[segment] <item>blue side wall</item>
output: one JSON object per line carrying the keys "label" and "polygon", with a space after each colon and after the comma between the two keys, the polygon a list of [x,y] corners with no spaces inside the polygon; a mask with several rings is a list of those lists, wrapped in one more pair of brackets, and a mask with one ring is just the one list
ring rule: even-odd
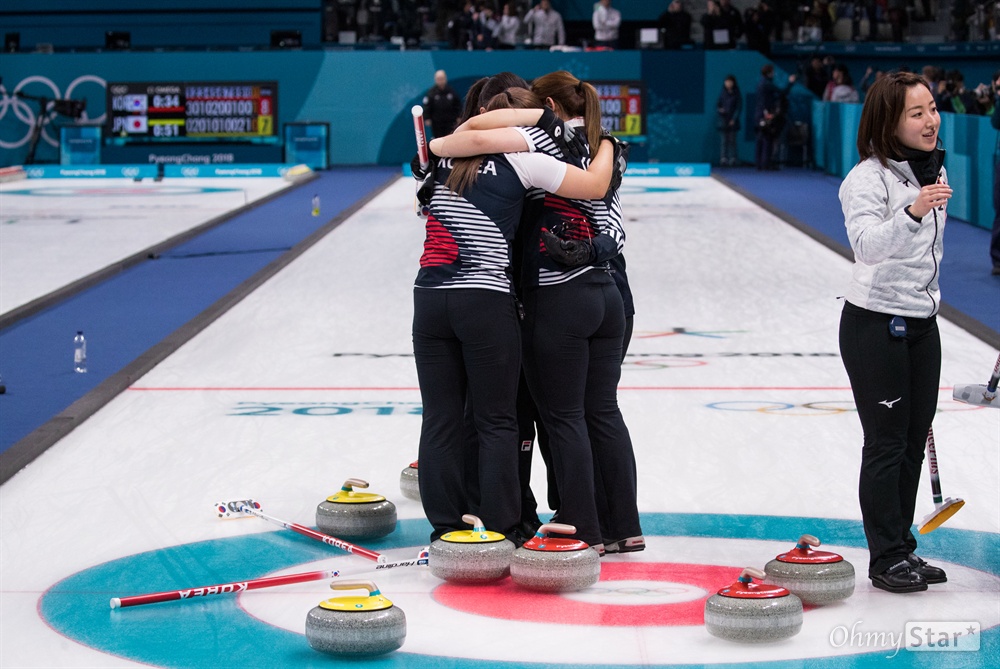
{"label": "blue side wall", "polygon": [[[454,87],[462,95],[477,78],[509,69],[529,79],[554,70],[565,69],[586,80],[644,80],[647,88],[647,142],[635,148],[634,159],[670,162],[707,162],[718,154],[714,106],[723,77],[732,71],[740,80],[746,93],[753,90],[764,58],[755,52],[721,53],[696,51],[670,52],[541,53],[525,51],[506,53],[438,51],[376,52],[340,51],[192,51],[165,53],[106,53],[4,54],[3,93],[19,89],[34,96],[86,98],[86,121],[103,122],[107,81],[270,80],[279,81],[278,122],[322,121],[331,123],[331,164],[407,163],[413,151],[412,122],[408,108],[420,101],[436,70],[445,68]],[[0,118],[0,165],[21,163],[27,152],[28,124],[38,106],[35,102],[18,100]],[[38,161],[57,162],[57,132],[49,127],[37,152]],[[749,160],[753,148],[745,142],[743,152]]]}
{"label": "blue side wall", "polygon": [[[954,187],[954,194],[948,205],[949,215],[971,222],[980,227],[990,229],[994,218],[992,200],[993,148],[997,143],[998,131],[992,128],[988,117],[942,113],[940,137],[946,152],[945,164],[950,182]],[[855,140],[862,110],[862,104],[843,104],[812,101],[813,140],[816,166],[833,176],[844,177],[857,162],[859,157]]]}
{"label": "blue side wall", "polygon": [[[760,68],[766,61],[758,52],[636,51],[561,53],[516,52],[279,50],[275,51],[211,51],[102,53],[4,54],[0,98],[0,166],[22,163],[27,153],[30,128],[38,104],[9,96],[16,89],[37,97],[87,99],[85,122],[103,122],[106,83],[118,81],[270,80],[279,81],[278,122],[311,121],[331,123],[330,163],[334,165],[379,164],[388,165],[408,162],[414,150],[409,108],[420,101],[436,70],[445,68],[453,85],[461,96],[478,77],[509,69],[529,79],[554,70],[565,69],[586,80],[642,80],[646,87],[646,140],[633,146],[632,159],[637,162],[717,162],[720,141],[715,128],[715,102],[725,75],[735,74],[744,95],[744,132],[740,135],[739,156],[743,161],[753,163],[752,107]],[[991,223],[991,158],[997,135],[986,119],[946,115],[941,137],[949,151],[947,164],[953,182],[967,185],[952,203],[953,215],[987,228]],[[793,88],[792,111],[799,120],[812,121],[816,163],[829,173],[843,176],[857,158],[852,149],[860,108],[855,105],[821,105],[801,85]],[[58,131],[48,126],[36,153],[37,162],[58,162]],[[787,74],[779,71],[775,82],[782,86]]]}

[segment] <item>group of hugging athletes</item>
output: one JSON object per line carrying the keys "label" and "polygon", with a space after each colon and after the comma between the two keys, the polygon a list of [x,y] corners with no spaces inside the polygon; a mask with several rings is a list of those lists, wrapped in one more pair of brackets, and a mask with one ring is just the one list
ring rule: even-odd
{"label": "group of hugging athletes", "polygon": [[[547,470],[547,501],[556,521],[574,526],[575,536],[602,554],[640,551],[645,548],[637,505],[637,473],[631,439],[617,402],[617,387],[632,331],[633,306],[622,254],[625,239],[619,191],[628,147],[601,128],[599,99],[594,87],[561,70],[527,81],[509,72],[481,79],[470,88],[456,132],[430,141],[430,166],[413,165],[426,218],[426,234],[414,291],[413,344],[423,410],[418,456],[420,496],[435,541],[449,531],[469,529],[461,516],[471,513],[519,546],[541,526],[529,482],[535,436]],[[938,143],[939,118],[927,85],[916,75],[892,73],[872,87],[864,105],[858,137],[861,160],[840,188],[845,221],[856,260],[841,320],[840,347],[864,430],[859,496],[870,555],[868,575],[874,586],[890,592],[912,592],[946,580],[944,571],[918,558],[911,528],[924,444],[936,406],[940,361],[938,272],[947,199],[951,196]]]}

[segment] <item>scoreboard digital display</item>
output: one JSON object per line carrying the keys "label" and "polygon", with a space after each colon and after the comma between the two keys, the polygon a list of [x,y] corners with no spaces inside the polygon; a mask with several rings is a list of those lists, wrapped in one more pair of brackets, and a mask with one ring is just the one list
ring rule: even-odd
{"label": "scoreboard digital display", "polygon": [[614,135],[625,138],[642,136],[646,133],[645,92],[643,83],[639,81],[590,81],[597,91],[600,102],[602,125]]}
{"label": "scoreboard digital display", "polygon": [[187,139],[192,140],[214,140],[277,137],[276,113],[277,82],[182,82],[178,83],[108,83],[107,88],[107,136],[150,141]]}

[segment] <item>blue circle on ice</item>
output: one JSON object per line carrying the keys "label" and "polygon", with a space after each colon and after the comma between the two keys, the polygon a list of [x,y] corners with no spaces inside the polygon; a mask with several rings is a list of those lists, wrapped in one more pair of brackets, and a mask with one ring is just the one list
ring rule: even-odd
{"label": "blue circle on ice", "polygon": [[[54,585],[42,595],[38,608],[44,620],[58,633],[101,652],[160,667],[216,668],[222,657],[227,665],[250,669],[294,668],[336,664],[341,660],[310,651],[301,635],[269,625],[243,612],[234,596],[220,596],[109,610],[109,598],[203,585],[254,579],[298,564],[332,557],[329,547],[292,532],[275,531],[187,544],[124,557],[81,571]],[[645,536],[687,536],[796,542],[805,526],[829,544],[865,548],[861,521],[793,517],[650,513],[641,515]],[[955,562],[1000,577],[1000,534],[943,528],[920,538],[924,556],[947,555]],[[401,669],[490,669],[522,667],[523,663],[413,654],[401,650],[370,664]],[[425,519],[400,520],[395,533],[371,542],[370,549],[381,550],[425,545],[431,529]],[[886,665],[885,651],[848,656],[809,658],[809,668],[839,669],[847,663],[854,669]],[[989,658],[1000,658],[1000,628],[983,629],[978,657],[989,666]],[[892,658],[895,669],[926,666],[925,654],[907,652]],[[738,666],[765,666],[771,669],[799,669],[803,660],[743,663]],[[589,666],[606,669],[607,663]],[[951,656],[935,655],[937,661]],[[658,665],[693,667],[703,665]]]}

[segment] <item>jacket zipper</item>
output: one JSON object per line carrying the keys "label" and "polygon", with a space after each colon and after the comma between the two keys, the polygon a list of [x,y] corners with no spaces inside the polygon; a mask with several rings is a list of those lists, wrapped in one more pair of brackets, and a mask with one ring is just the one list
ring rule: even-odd
{"label": "jacket zipper", "polygon": [[934,270],[930,279],[923,289],[932,303],[931,317],[937,312],[937,302],[931,294],[929,288],[937,276],[938,272],[938,263],[935,250],[937,237],[939,233],[939,226],[936,208],[931,210],[934,216],[934,226],[935,230],[931,248],[931,254],[934,265]]}

